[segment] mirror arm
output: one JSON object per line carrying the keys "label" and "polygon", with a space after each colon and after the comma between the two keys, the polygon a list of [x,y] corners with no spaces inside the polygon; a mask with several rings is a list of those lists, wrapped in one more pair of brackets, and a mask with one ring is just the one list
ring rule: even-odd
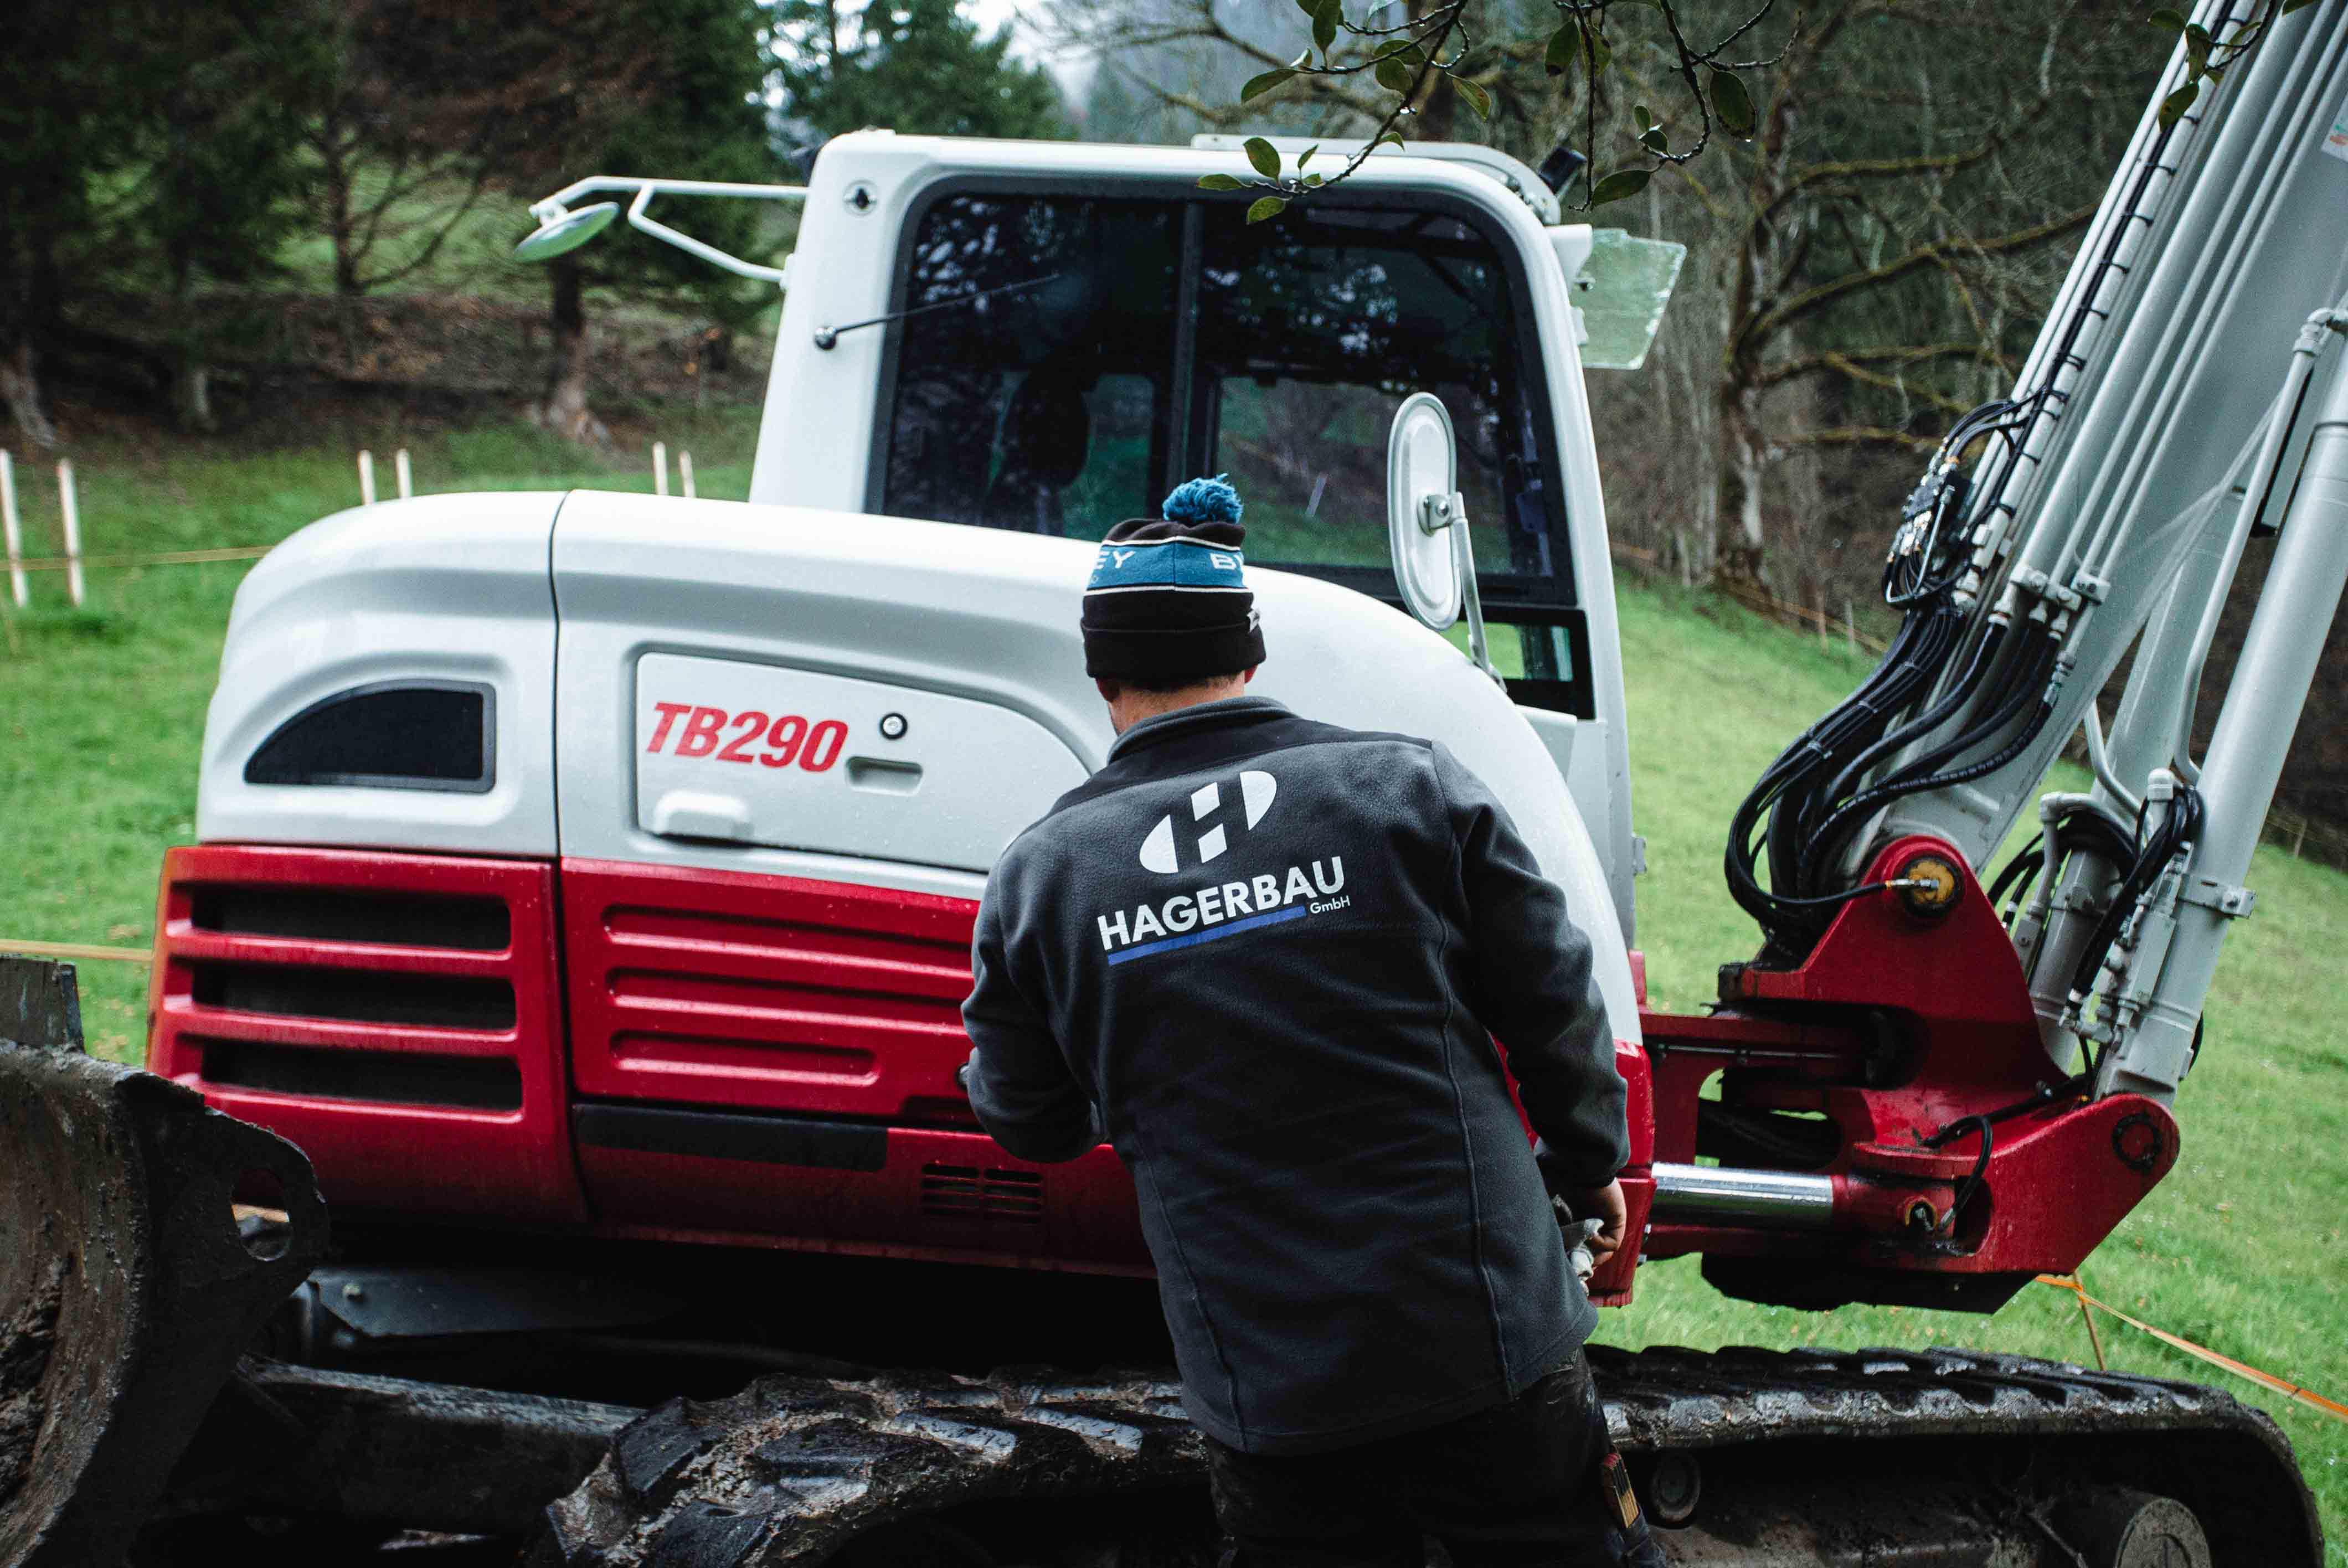
{"label": "mirror arm", "polygon": [[1507,689],[1505,679],[1497,671],[1489,657],[1486,625],[1480,604],[1480,593],[1470,545],[1468,523],[1462,495],[1455,492],[1448,499],[1449,524],[1454,528],[1454,551],[1460,575],[1465,618],[1468,621],[1470,660],[1505,692]]}

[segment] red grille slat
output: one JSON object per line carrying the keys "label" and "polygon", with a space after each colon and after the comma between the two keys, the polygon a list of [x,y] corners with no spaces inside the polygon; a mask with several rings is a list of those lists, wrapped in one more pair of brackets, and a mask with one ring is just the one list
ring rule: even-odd
{"label": "red grille slat", "polygon": [[373,1050],[477,1057],[519,1059],[523,1048],[518,1031],[489,1031],[366,1021],[291,1017],[199,1005],[184,994],[166,998],[160,1009],[175,1030],[191,1034],[273,1044],[328,1047],[344,1046]]}
{"label": "red grille slat", "polygon": [[512,968],[511,951],[485,951],[222,933],[200,929],[185,919],[170,934],[174,956],[185,961],[216,960],[324,967],[372,973],[435,974],[490,978],[505,978]]}
{"label": "red grille slat", "polygon": [[565,861],[561,874],[571,993],[573,1083],[587,1095],[900,1119],[914,1102],[960,1100],[952,1075],[969,1053],[958,1010],[970,984],[969,941],[974,901],[796,879],[602,862]]}
{"label": "red grille slat", "polygon": [[[563,1075],[553,867],[546,862],[336,849],[209,845],[171,849],[165,858],[150,991],[149,1067],[201,1091],[211,1104],[289,1137],[312,1157],[323,1190],[337,1206],[572,1222],[587,1217],[572,1154]],[[395,1099],[409,1082],[417,1097],[438,1093],[427,1057],[511,1061],[520,1081],[520,1108],[474,1108]],[[249,1044],[280,1074],[293,1063],[304,1092],[207,1080],[207,1051],[234,1052]],[[232,894],[238,921],[254,920],[266,930],[197,926],[199,900]],[[480,914],[492,901],[506,912],[506,945],[484,948]],[[448,947],[428,946],[435,909],[449,910]],[[369,910],[381,907],[386,940],[366,939]],[[332,934],[286,935],[316,924],[330,902]],[[335,1051],[351,1051],[348,1081],[335,1077]],[[384,1062],[382,1052],[417,1058],[414,1071]],[[281,1048],[315,1053],[288,1059]]]}

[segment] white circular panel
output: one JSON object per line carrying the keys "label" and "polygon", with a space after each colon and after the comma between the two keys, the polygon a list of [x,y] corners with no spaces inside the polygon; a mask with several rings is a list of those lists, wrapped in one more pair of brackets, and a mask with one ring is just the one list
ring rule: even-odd
{"label": "white circular panel", "polygon": [[1417,393],[1406,399],[1397,410],[1390,432],[1388,454],[1389,540],[1394,570],[1403,600],[1414,617],[1440,631],[1457,621],[1462,609],[1462,586],[1451,528],[1428,532],[1423,526],[1421,502],[1427,497],[1449,497],[1456,489],[1456,446],[1452,421],[1443,403],[1432,394]]}

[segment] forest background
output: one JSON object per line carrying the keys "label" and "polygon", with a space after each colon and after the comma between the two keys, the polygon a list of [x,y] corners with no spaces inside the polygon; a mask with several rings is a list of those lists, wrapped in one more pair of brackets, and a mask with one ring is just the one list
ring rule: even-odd
{"label": "forest background", "polygon": [[[527,421],[592,453],[631,448],[672,409],[756,422],[775,297],[631,233],[531,268],[509,259],[531,200],[585,172],[797,182],[828,137],[856,128],[1174,144],[1213,129],[1488,141],[1535,166],[1570,145],[1600,173],[1652,168],[1641,189],[1578,216],[1690,248],[1662,333],[1641,370],[1591,373],[1612,538],[1626,569],[1769,595],[1861,631],[1884,624],[1876,578],[1904,495],[1954,416],[2007,391],[2177,36],[2134,5],[2087,0],[1404,0],[1341,13],[1359,25],[1423,25],[1457,12],[1451,67],[1385,92],[1386,74],[1300,75],[1247,97],[1248,84],[1292,63],[1331,0],[1056,0],[978,11],[961,0],[189,0],[166,10],[113,0],[22,0],[0,71],[0,441],[27,463],[90,444],[262,452],[292,445],[394,446],[404,432]],[[2292,753],[2281,802],[2299,817],[2348,823],[2348,662],[2329,659]],[[795,220],[761,203],[694,206],[693,231],[739,254],[788,251]],[[1740,39],[1735,118],[1684,89],[1673,34]],[[2220,691],[2264,567],[2248,562],[2208,688]],[[1577,13],[1603,26],[1560,57],[1560,20]]]}

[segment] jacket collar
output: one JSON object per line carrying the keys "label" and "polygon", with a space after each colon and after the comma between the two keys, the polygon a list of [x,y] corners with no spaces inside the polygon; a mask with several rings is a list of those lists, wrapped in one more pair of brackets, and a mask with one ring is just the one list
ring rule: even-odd
{"label": "jacket collar", "polygon": [[1115,741],[1107,755],[1112,763],[1128,754],[1176,738],[1210,729],[1261,723],[1291,715],[1289,709],[1274,699],[1258,696],[1241,696],[1191,705],[1151,717],[1132,726]]}

